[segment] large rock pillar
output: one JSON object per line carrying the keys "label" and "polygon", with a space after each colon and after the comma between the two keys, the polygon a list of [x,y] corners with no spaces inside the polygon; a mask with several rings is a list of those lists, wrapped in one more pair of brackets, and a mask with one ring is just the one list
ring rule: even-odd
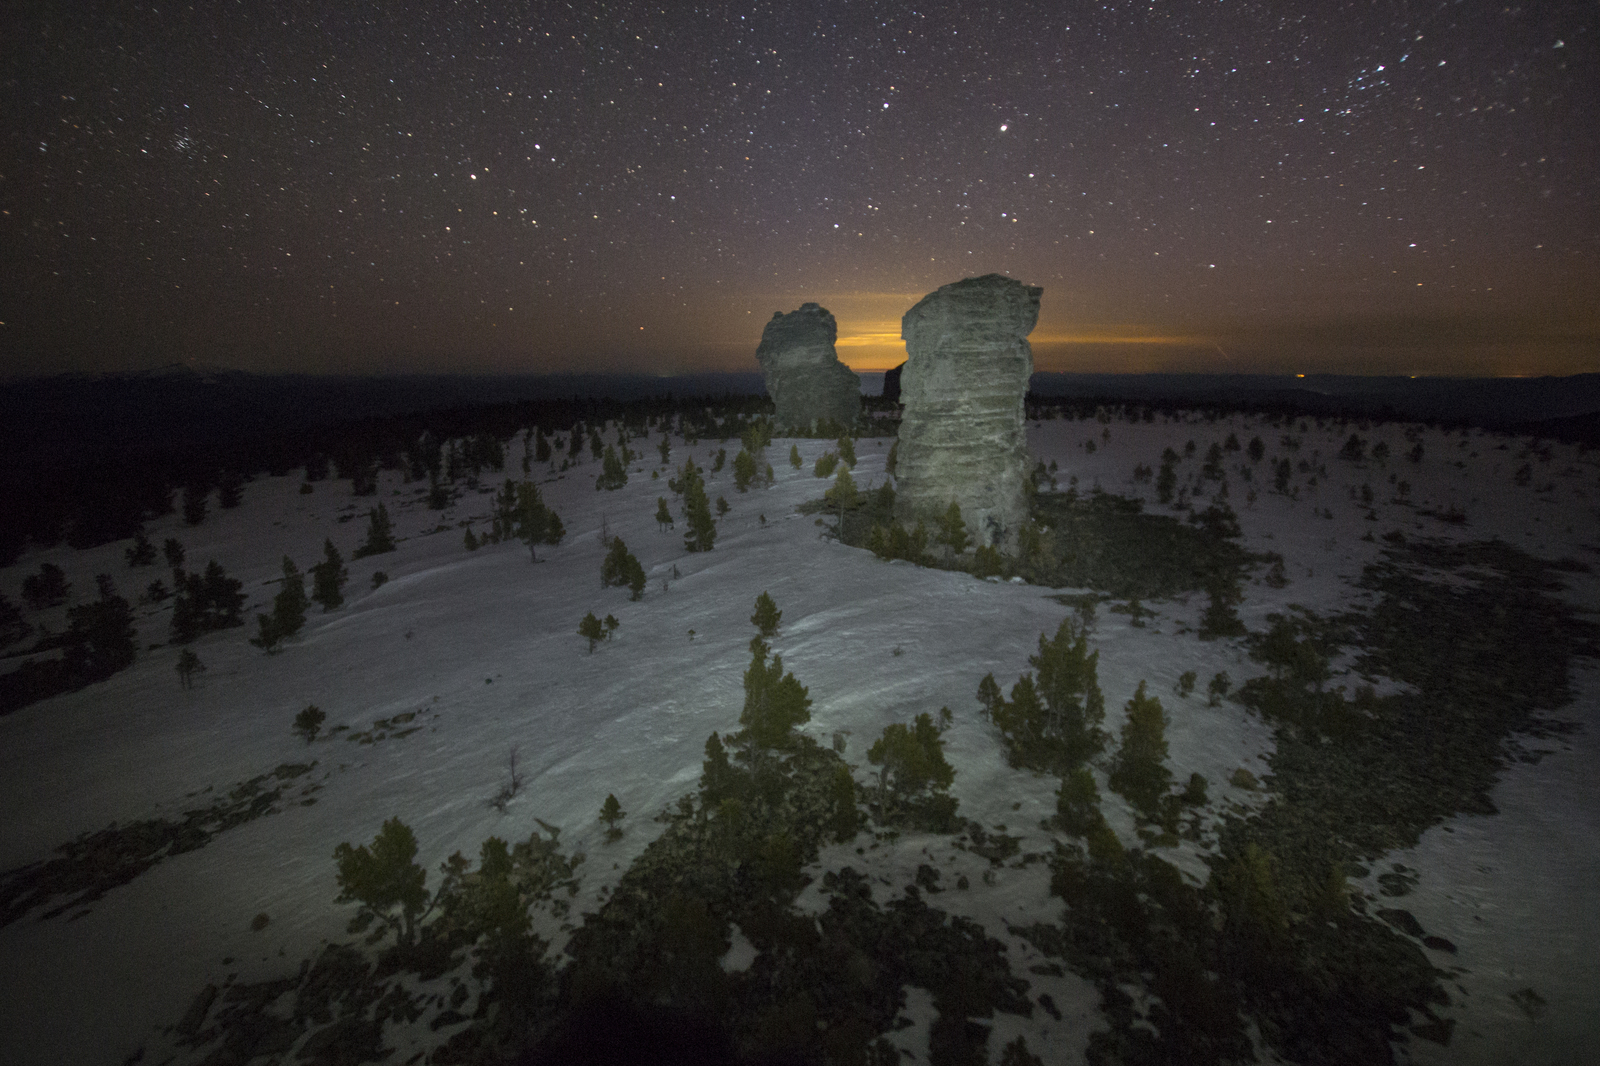
{"label": "large rock pillar", "polygon": [[949,284],[926,296],[903,316],[902,333],[909,354],[900,380],[904,410],[898,441],[896,515],[902,522],[926,521],[930,526],[947,511],[952,500],[959,504],[967,528],[978,543],[1009,547],[1028,516],[1026,481],[1025,397],[1033,367],[1028,336],[1037,322],[1041,290],[996,273]]}
{"label": "large rock pillar", "polygon": [[835,346],[837,328],[834,316],[816,303],[809,302],[787,314],[778,311],[766,325],[756,355],[763,372],[766,388],[775,405],[774,421],[780,430],[809,428],[819,418],[831,419],[847,429],[854,424],[860,413],[860,378],[838,361]]}

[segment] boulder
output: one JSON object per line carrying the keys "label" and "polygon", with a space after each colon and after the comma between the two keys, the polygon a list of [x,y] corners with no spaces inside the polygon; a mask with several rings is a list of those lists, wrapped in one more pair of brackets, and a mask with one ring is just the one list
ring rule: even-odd
{"label": "boulder", "polygon": [[791,313],[776,312],[766,325],[756,355],[763,372],[766,389],[774,401],[776,426],[780,429],[800,430],[811,426],[820,418],[830,419],[847,428],[854,424],[860,413],[860,378],[839,362],[835,348],[837,328],[834,316],[816,303],[807,302]]}
{"label": "boulder", "polygon": [[965,524],[977,543],[1007,548],[1028,517],[1025,397],[1033,367],[1028,335],[1036,324],[1042,290],[996,273],[949,284],[926,296],[904,315],[901,328],[909,356],[901,376],[902,419],[898,441],[896,516],[907,525],[923,519],[931,528],[954,499],[960,506]]}

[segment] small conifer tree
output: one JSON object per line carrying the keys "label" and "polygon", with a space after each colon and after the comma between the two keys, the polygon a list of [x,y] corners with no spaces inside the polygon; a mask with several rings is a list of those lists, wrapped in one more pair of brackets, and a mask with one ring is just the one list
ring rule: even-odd
{"label": "small conifer tree", "polygon": [[384,505],[380,503],[377,507],[369,511],[369,522],[366,541],[354,552],[354,558],[362,558],[367,556],[395,551],[396,547],[393,537],[391,520]]}
{"label": "small conifer tree", "polygon": [[117,594],[109,574],[96,576],[98,600],[70,608],[68,612],[69,628],[63,638],[64,652],[62,662],[69,676],[82,683],[102,680],[134,663],[137,645],[131,605]]}
{"label": "small conifer tree", "polygon": [[971,542],[958,502],[952,499],[950,506],[940,519],[938,525],[937,542],[946,544],[958,555],[964,552]]}
{"label": "small conifer tree", "polygon": [[943,793],[954,780],[954,771],[944,756],[941,732],[929,714],[924,712],[917,715],[910,727],[902,723],[891,723],[869,749],[868,762],[879,767],[878,791],[880,815],[888,821],[900,808],[926,800],[930,793]]}
{"label": "small conifer tree", "polygon": [[799,471],[803,465],[803,460],[800,454],[797,444],[792,444],[789,456],[789,462],[792,468]]}
{"label": "small conifer tree", "polygon": [[769,663],[770,646],[758,637],[751,641],[752,661],[744,676],[745,704],[739,721],[750,741],[760,749],[786,748],[793,728],[810,721],[809,708],[811,704],[807,688],[798,681],[793,673],[784,674],[781,656],[772,655]]}
{"label": "small conifer tree", "polygon": [[775,602],[768,592],[764,591],[755,600],[755,610],[749,621],[757,627],[762,638],[770,638],[776,635],[782,615],[781,611],[777,609]]}
{"label": "small conifer tree", "polygon": [[480,544],[478,540],[475,536],[470,526],[468,526],[465,531],[463,541],[465,549],[469,551],[475,551],[479,548]]}
{"label": "small conifer tree", "polygon": [[814,476],[825,479],[831,476],[838,464],[839,458],[835,452],[827,452],[818,458],[813,467]]}
{"label": "small conifer tree", "polygon": [[617,824],[626,814],[613,793],[608,795],[600,811],[599,820],[607,824],[606,837],[607,843],[612,843],[620,839],[623,835],[623,831]]}
{"label": "small conifer tree", "polygon": [[151,565],[156,561],[156,550],[142,528],[135,532],[134,544],[125,550],[125,557],[130,567],[139,567]]}
{"label": "small conifer tree", "polygon": [[207,669],[198,656],[192,649],[184,648],[177,661],[175,669],[179,676],[181,687],[186,690],[192,688],[194,675],[199,672],[203,672]]}
{"label": "small conifer tree", "polygon": [[349,575],[341,555],[329,539],[325,539],[325,552],[324,559],[312,567],[313,587],[312,598],[323,607],[324,613],[337,609],[344,603],[342,589],[347,582]]}
{"label": "small conifer tree", "polygon": [[687,463],[680,476],[683,499],[684,516],[689,526],[684,538],[685,550],[692,552],[712,551],[716,535],[715,524],[711,514],[710,502],[699,474],[692,463]]}
{"label": "small conifer tree", "polygon": [[207,499],[210,487],[202,482],[191,482],[183,489],[182,512],[184,522],[189,525],[197,525],[204,521],[207,509]]}
{"label": "small conifer tree", "polygon": [[734,469],[735,487],[740,493],[747,492],[750,485],[758,475],[758,467],[755,457],[747,450],[741,449],[734,459]]}
{"label": "small conifer tree", "polygon": [[293,725],[294,732],[304,738],[308,745],[314,742],[326,717],[325,713],[314,705],[309,705],[296,715]]}
{"label": "small conifer tree", "polygon": [[596,489],[615,490],[625,486],[628,479],[625,463],[618,455],[613,445],[605,445],[603,450],[602,473],[596,478]]}
{"label": "small conifer tree", "polygon": [[176,568],[182,566],[185,560],[185,549],[181,542],[175,538],[167,537],[163,545],[163,555],[169,567]]}
{"label": "small conifer tree", "polygon": [[271,653],[281,641],[295,634],[303,627],[309,602],[306,596],[302,575],[289,557],[283,558],[283,577],[279,593],[275,596],[272,616],[258,615],[259,636],[251,639],[251,643]]}
{"label": "small conifer tree", "polygon": [[839,459],[846,465],[852,468],[856,465],[857,459],[853,439],[847,436],[841,436],[837,443]]}
{"label": "small conifer tree", "polygon": [[354,932],[376,920],[393,930],[402,945],[413,943],[417,924],[427,911],[428,895],[425,887],[426,871],[414,861],[417,850],[416,838],[410,829],[396,817],[385,822],[370,846],[342,843],[334,850],[340,894],[335,902],[358,902],[363,909],[351,926]]}
{"label": "small conifer tree", "polygon": [[661,531],[666,531],[675,525],[672,515],[665,497],[658,497],[658,506],[655,517]]}
{"label": "small conifer tree", "polygon": [[591,655],[598,642],[608,638],[609,634],[605,626],[599,618],[591,611],[580,621],[577,632],[588,641],[588,650]]}
{"label": "small conifer tree", "polygon": [[1121,732],[1121,746],[1114,758],[1108,782],[1113,790],[1124,796],[1146,817],[1153,820],[1159,817],[1161,800],[1170,785],[1171,775],[1165,764],[1168,749],[1164,734],[1167,719],[1159,699],[1147,694],[1145,683],[1141,681],[1135,694],[1126,707],[1127,717]]}

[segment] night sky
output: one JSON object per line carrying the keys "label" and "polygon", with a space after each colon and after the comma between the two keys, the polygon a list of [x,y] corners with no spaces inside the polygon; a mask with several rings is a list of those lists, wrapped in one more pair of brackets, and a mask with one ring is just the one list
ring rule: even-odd
{"label": "night sky", "polygon": [[993,270],[1045,288],[1034,348],[1040,370],[1528,374],[1600,371],[1600,4],[1572,2],[1175,3],[369,3],[323,0],[149,4],[40,1],[5,5],[0,220],[0,375],[140,368],[180,362],[264,371],[367,372],[755,369],[753,353],[769,316],[815,299],[839,317],[841,358],[861,370],[900,362],[899,317],[928,290]]}

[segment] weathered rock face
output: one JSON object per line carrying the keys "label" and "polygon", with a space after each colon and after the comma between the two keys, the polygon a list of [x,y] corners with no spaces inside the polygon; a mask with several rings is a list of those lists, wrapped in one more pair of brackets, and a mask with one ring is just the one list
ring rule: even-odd
{"label": "weathered rock face", "polygon": [[1025,397],[1033,367],[1028,335],[1036,324],[1042,290],[995,273],[946,285],[923,298],[903,317],[902,334],[909,355],[901,377],[901,401],[904,406],[897,456],[897,517],[908,524],[922,519],[932,526],[953,500],[960,505],[965,524],[977,543],[1006,547],[1027,518],[1025,416]]}
{"label": "weathered rock face", "polygon": [[808,427],[819,418],[829,418],[849,427],[860,414],[860,378],[839,362],[835,348],[837,329],[834,316],[816,303],[807,303],[787,314],[778,311],[766,325],[756,356],[764,375],[766,388],[775,405],[775,423],[780,429]]}

